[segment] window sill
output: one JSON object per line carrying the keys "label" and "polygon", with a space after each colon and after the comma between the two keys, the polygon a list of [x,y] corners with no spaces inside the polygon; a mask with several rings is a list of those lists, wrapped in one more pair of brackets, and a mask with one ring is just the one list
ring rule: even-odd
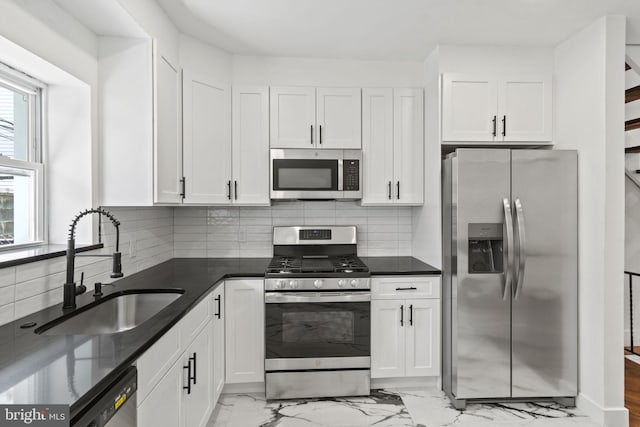
{"label": "window sill", "polygon": [[[63,244],[49,244],[35,247],[30,247],[0,252],[0,269],[13,266],[64,256],[66,255],[67,246]],[[81,245],[76,248],[76,253],[88,251],[103,248],[102,242],[97,244],[87,245]]]}

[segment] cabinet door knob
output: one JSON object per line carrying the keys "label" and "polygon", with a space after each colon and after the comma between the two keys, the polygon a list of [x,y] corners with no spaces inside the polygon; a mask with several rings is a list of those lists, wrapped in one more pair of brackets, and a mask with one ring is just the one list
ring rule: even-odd
{"label": "cabinet door knob", "polygon": [[322,125],[319,125],[319,144],[322,144]]}
{"label": "cabinet door knob", "polygon": [[234,199],[237,200],[238,198],[237,181],[238,180],[234,180]]}
{"label": "cabinet door knob", "polygon": [[494,136],[494,138],[497,134],[497,117],[498,116],[494,115],[492,121],[492,136]]}
{"label": "cabinet door knob", "polygon": [[404,326],[404,305],[401,305],[400,309],[401,311],[400,322],[400,326]]}
{"label": "cabinet door knob", "polygon": [[231,199],[231,181],[230,179],[227,183],[227,196],[230,201]]}
{"label": "cabinet door knob", "polygon": [[392,199],[392,195],[391,190],[392,183],[390,180],[388,183],[388,199],[390,200]]}
{"label": "cabinet door knob", "polygon": [[193,380],[193,384],[196,384],[197,382],[197,374],[196,370],[197,364],[197,354],[198,353],[194,352],[192,357],[189,358],[190,361],[193,361],[193,376],[189,378],[192,380]]}
{"label": "cabinet door knob", "polygon": [[400,200],[400,181],[397,181],[397,199]]}
{"label": "cabinet door knob", "polygon": [[215,315],[219,320],[221,317],[221,295],[218,295],[215,299],[216,302],[217,300],[217,313],[215,313]]}
{"label": "cabinet door knob", "polygon": [[311,144],[312,146],[314,142],[313,141],[313,125],[310,125],[310,138]]}
{"label": "cabinet door knob", "polygon": [[180,178],[181,190],[180,196],[183,200],[184,199],[186,194],[186,178],[184,177]]}
{"label": "cabinet door knob", "polygon": [[502,136],[505,137],[506,135],[506,115],[504,115],[502,121],[503,128],[502,132]]}

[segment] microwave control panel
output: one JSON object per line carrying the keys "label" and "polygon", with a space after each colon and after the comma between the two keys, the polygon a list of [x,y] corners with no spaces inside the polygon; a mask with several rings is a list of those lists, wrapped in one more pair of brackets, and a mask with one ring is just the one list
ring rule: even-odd
{"label": "microwave control panel", "polygon": [[359,191],[360,161],[358,160],[349,160],[345,159],[343,162],[343,191]]}

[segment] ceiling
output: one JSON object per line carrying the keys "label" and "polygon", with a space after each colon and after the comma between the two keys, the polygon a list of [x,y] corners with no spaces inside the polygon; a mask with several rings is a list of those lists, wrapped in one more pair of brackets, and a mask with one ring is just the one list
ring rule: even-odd
{"label": "ceiling", "polygon": [[627,15],[627,39],[629,44],[640,43],[640,0],[267,0],[156,0],[182,32],[234,53],[248,55],[407,60],[423,60],[437,44],[478,44],[553,47],[601,16],[609,14]]}

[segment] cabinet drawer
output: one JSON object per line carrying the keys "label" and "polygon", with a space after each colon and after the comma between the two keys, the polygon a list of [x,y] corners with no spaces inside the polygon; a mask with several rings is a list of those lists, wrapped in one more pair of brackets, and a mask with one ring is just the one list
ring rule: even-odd
{"label": "cabinet drawer", "polygon": [[178,327],[175,326],[167,332],[137,360],[138,378],[138,396],[137,400],[138,406],[143,402],[149,393],[183,352],[180,343],[180,332]]}
{"label": "cabinet drawer", "polygon": [[440,298],[440,276],[398,276],[396,277],[381,277],[372,279],[372,299],[406,299],[429,298]]}
{"label": "cabinet drawer", "polygon": [[197,335],[202,327],[207,324],[211,317],[211,299],[210,295],[208,295],[179,322],[179,326],[181,338],[181,348],[184,352]]}

